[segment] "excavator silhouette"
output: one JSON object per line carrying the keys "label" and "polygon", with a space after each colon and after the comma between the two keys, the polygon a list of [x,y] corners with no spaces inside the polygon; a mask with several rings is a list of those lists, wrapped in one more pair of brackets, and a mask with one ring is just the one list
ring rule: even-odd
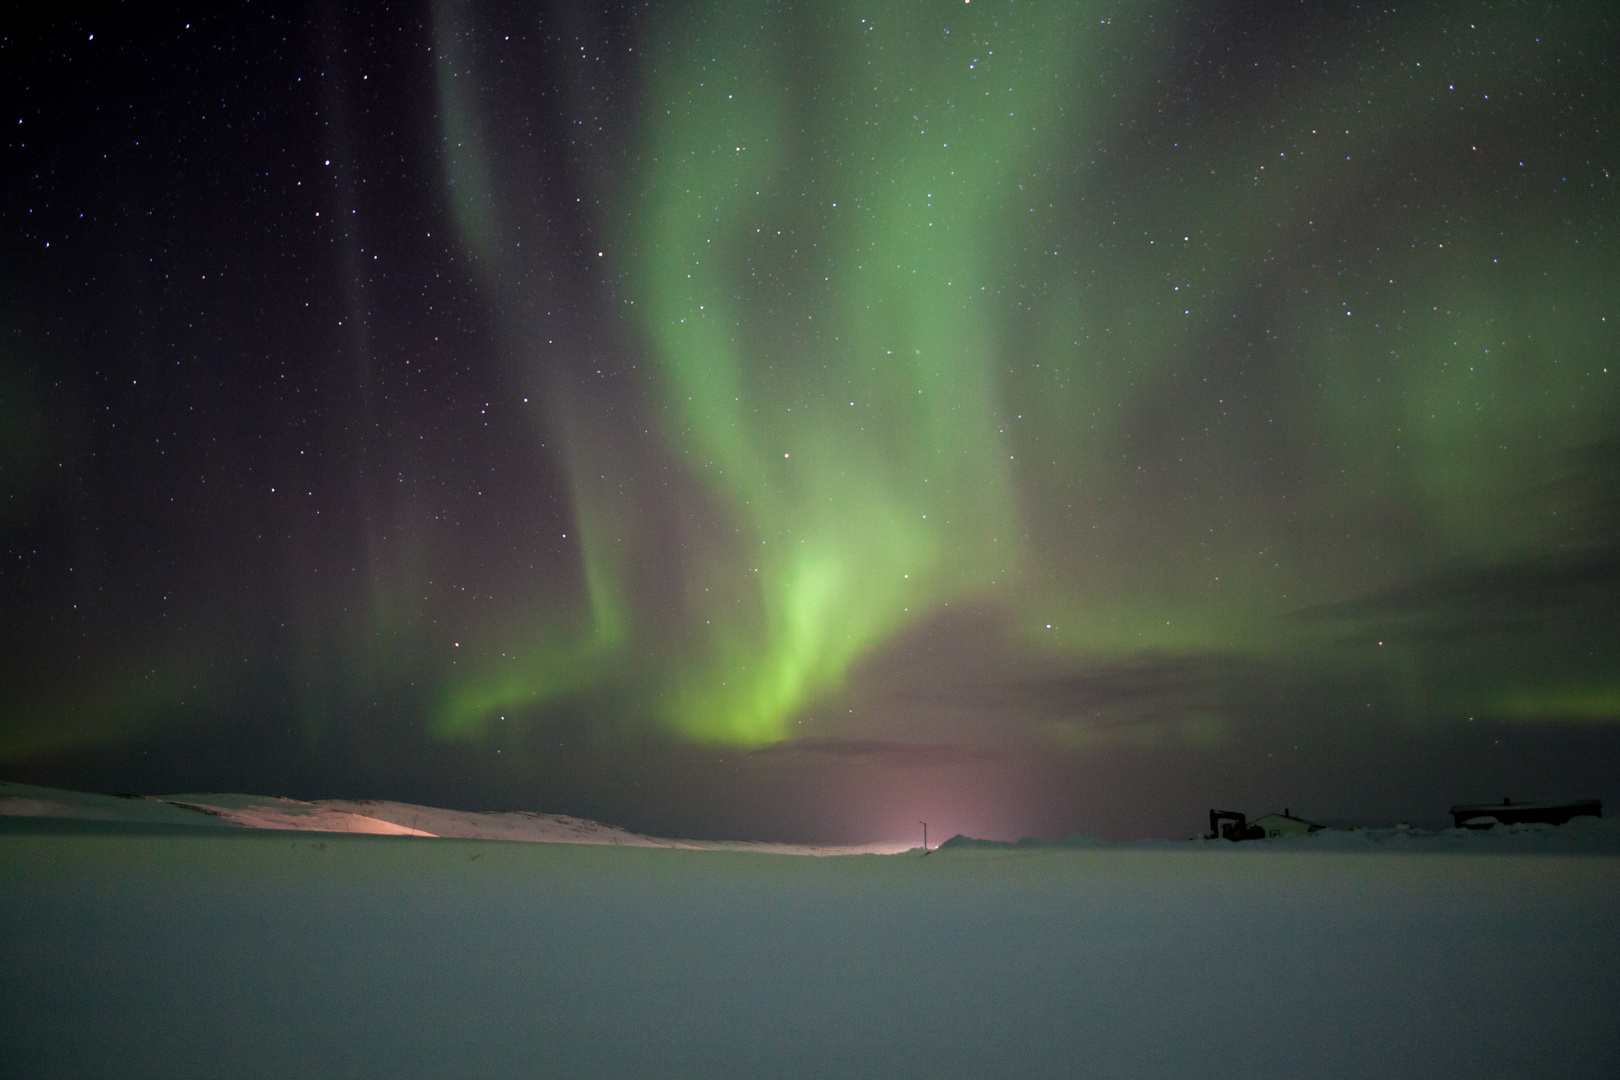
{"label": "excavator silhouette", "polygon": [[1211,809],[1209,818],[1210,822],[1210,833],[1206,834],[1206,839],[1224,839],[1235,841],[1266,838],[1265,830],[1259,826],[1248,824],[1245,813]]}

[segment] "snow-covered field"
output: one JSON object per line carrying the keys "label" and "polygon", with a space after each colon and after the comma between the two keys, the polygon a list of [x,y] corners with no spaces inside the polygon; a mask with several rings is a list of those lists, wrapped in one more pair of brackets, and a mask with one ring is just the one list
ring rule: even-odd
{"label": "snow-covered field", "polygon": [[1615,1077],[1620,1065],[1620,857],[1556,845],[1370,843],[1355,847],[1270,843],[1025,848],[960,845],[933,853],[820,858],[623,844],[547,844],[13,816],[0,817],[0,1067],[4,1076],[231,1077]]}

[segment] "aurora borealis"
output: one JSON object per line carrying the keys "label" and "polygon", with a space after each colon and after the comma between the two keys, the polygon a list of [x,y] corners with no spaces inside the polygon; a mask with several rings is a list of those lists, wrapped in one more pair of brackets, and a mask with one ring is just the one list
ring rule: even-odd
{"label": "aurora borealis", "polygon": [[594,9],[443,1],[385,8],[248,4],[75,17],[7,38],[6,330],[0,362],[1,603],[0,771],[27,782],[411,799],[572,811],[644,828],[834,838],[946,819],[985,832],[1165,830],[1211,802],[1314,804],[1317,815],[1437,814],[1452,800],[1507,795],[1614,797],[1620,697],[1620,415],[1614,138],[1617,24],[1605,5],[1033,4],[640,4]]}

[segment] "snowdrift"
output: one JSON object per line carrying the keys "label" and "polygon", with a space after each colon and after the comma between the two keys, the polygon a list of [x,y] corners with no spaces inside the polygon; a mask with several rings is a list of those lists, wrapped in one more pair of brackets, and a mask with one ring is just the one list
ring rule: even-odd
{"label": "snowdrift", "polygon": [[389,835],[712,850],[756,851],[780,854],[829,855],[900,852],[906,844],[819,845],[745,841],[667,839],[643,835],[602,823],[568,815],[527,812],[469,812],[387,801],[320,800],[311,803],[284,797],[226,793],[209,793],[156,796],[111,796],[67,791],[0,781],[0,817],[42,817],[155,825],[206,825],[286,831]]}

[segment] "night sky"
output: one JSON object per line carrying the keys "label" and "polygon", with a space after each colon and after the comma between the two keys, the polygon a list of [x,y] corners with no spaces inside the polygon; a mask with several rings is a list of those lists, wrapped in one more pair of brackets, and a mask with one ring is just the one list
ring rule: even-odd
{"label": "night sky", "polygon": [[228,790],[576,813],[659,834],[833,842],[948,834],[1188,836],[1212,805],[1341,823],[1441,825],[1453,801],[1599,797],[1620,809],[1620,85],[1620,20],[1609,3],[919,3],[546,5],[443,0],[430,4],[57,5],[3,31],[0,270],[0,776],[102,791]]}

